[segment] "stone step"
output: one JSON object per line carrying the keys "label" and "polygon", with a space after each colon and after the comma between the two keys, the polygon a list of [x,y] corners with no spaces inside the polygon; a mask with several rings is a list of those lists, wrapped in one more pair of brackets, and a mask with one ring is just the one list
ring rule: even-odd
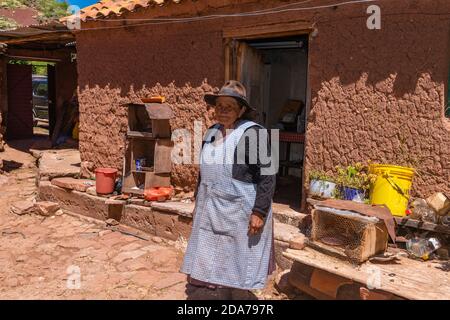
{"label": "stone step", "polygon": [[39,152],[38,156],[39,160],[38,170],[38,174],[40,181],[44,177],[50,180],[54,178],[61,177],[78,177],[80,173],[80,169],[79,164],[81,163],[79,150],[73,149],[62,149],[60,150],[48,150]]}
{"label": "stone step", "polygon": [[302,236],[303,235],[300,231],[300,229],[291,225],[284,223],[281,222],[276,219],[274,221],[274,236],[275,240],[286,242],[288,243],[296,237],[298,236]]}
{"label": "stone step", "polygon": [[[74,190],[70,190],[58,187],[47,181],[41,181],[39,188],[39,199],[58,202],[63,210],[105,221],[109,218],[113,218],[120,222],[121,225],[125,225],[140,230],[149,234],[159,236],[173,241],[178,240],[180,236],[188,240],[192,225],[192,219],[191,214],[194,207],[194,203],[170,202],[152,202],[150,207],[141,205],[131,204],[126,204],[122,206],[109,206],[106,202],[107,198],[92,195]],[[274,228],[275,256],[277,264],[280,268],[285,270],[291,268],[292,262],[283,256],[283,252],[290,247],[290,243],[297,238],[302,237],[300,230],[296,225],[306,216],[293,210],[279,210],[279,206],[275,205],[274,212]],[[111,209],[120,209],[116,213]],[[283,222],[277,219],[282,216]],[[282,223],[287,220],[290,223]]]}
{"label": "stone step", "polygon": [[277,265],[283,270],[287,270],[290,269],[293,263],[290,259],[284,257],[283,253],[295,243],[298,248],[300,245],[304,236],[300,231],[300,229],[291,225],[280,222],[275,219],[274,224],[274,231],[275,253],[275,257]]}
{"label": "stone step", "polygon": [[66,189],[79,191],[84,192],[90,187],[95,186],[95,181],[86,179],[76,179],[72,177],[58,177],[60,178],[56,178],[52,179],[51,184]]}
{"label": "stone step", "polygon": [[293,209],[288,205],[276,203],[273,203],[272,207],[273,213],[274,218],[279,221],[286,224],[296,227],[300,226],[303,220],[307,215],[307,214],[302,213]]}

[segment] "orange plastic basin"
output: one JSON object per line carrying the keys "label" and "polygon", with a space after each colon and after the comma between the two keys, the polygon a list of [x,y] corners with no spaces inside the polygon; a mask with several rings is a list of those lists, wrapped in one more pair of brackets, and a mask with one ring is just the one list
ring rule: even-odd
{"label": "orange plastic basin", "polygon": [[173,187],[153,187],[155,188],[150,188],[144,191],[144,198],[148,201],[160,201],[168,199],[170,199],[172,195],[173,191]]}
{"label": "orange plastic basin", "polygon": [[95,170],[96,180],[96,192],[99,194],[109,194],[113,193],[118,170],[113,168],[98,168]]}

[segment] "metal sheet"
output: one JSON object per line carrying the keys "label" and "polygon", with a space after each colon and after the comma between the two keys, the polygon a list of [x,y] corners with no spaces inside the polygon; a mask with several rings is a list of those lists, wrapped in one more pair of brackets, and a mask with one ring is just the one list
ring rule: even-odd
{"label": "metal sheet", "polygon": [[396,238],[395,231],[395,221],[389,209],[385,206],[381,206],[369,205],[352,201],[339,200],[335,199],[328,199],[316,205],[323,207],[328,207],[337,209],[353,211],[361,214],[367,216],[375,217],[383,220],[385,224],[391,239],[395,242]]}

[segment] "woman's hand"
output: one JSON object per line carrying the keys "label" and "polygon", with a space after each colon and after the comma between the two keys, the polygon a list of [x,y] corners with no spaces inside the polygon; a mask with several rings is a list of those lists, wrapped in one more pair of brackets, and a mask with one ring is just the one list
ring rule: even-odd
{"label": "woman's hand", "polygon": [[264,225],[264,221],[263,217],[260,213],[256,212],[253,212],[251,215],[249,223],[248,234],[251,235],[255,235],[262,231],[262,229]]}

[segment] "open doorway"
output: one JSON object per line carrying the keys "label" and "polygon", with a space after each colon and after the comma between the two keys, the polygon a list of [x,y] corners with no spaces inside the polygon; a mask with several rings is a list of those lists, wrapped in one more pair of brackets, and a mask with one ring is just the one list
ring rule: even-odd
{"label": "open doorway", "polygon": [[7,141],[18,140],[28,140],[39,141],[39,144],[48,148],[62,146],[78,147],[78,130],[79,116],[77,92],[77,82],[76,65],[74,61],[65,57],[61,59],[26,60],[22,58],[10,57],[7,66],[7,92],[6,137]]}
{"label": "open doorway", "polygon": [[8,100],[8,116],[6,136],[8,140],[39,138],[49,139],[52,131],[55,125],[55,107],[54,103],[56,94],[55,79],[55,68],[54,63],[36,61],[18,60],[9,60],[7,68],[7,74],[8,84],[7,88]]}
{"label": "open doorway", "polygon": [[307,115],[306,111],[308,68],[308,35],[248,40],[240,40],[236,42],[235,55],[232,60],[234,64],[233,68],[237,79],[243,83],[246,88],[251,104],[258,109],[258,122],[267,128],[280,130],[280,168],[277,177],[277,186],[273,202],[286,204],[295,209],[299,209],[302,201],[304,142]]}

